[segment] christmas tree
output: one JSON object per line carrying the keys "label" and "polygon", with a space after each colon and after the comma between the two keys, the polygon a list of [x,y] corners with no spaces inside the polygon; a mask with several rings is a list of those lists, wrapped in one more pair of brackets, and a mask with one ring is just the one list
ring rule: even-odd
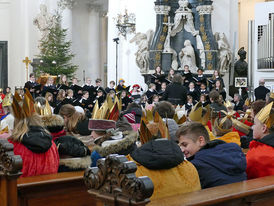
{"label": "christmas tree", "polygon": [[57,10],[54,16],[56,22],[52,28],[49,28],[49,33],[47,37],[40,40],[40,46],[39,44],[40,51],[40,55],[36,56],[40,59],[40,64],[37,69],[35,73],[47,73],[51,75],[57,75],[64,74],[69,77],[73,76],[73,74],[78,68],[78,66],[71,63],[71,61],[74,56],[70,49],[71,45],[71,41],[66,41],[66,35],[67,29],[62,29],[61,24],[61,16]]}

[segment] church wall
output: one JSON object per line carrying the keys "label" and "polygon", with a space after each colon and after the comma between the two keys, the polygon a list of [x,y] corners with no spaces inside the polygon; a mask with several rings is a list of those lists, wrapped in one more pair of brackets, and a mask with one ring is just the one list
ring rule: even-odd
{"label": "church wall", "polygon": [[255,4],[259,2],[265,2],[265,0],[239,0],[239,8],[238,12],[239,18],[239,29],[238,27],[239,33],[239,48],[242,47],[244,47],[247,52],[248,46],[248,20],[252,20],[254,19],[255,11]]}
{"label": "church wall", "polygon": [[254,88],[258,87],[258,85],[259,79],[264,78],[266,82],[265,86],[271,86],[272,90],[273,93],[274,91],[274,69],[270,70],[264,69],[266,70],[259,70],[257,64],[257,53],[258,55],[257,49],[257,45],[258,33],[257,31],[258,25],[267,25],[269,16],[267,15],[270,13],[274,13],[274,2],[267,2],[263,3],[259,3],[255,5],[255,31],[254,52],[253,63],[254,67],[253,76],[254,83],[253,81]]}
{"label": "church wall", "polygon": [[[116,46],[114,41],[113,43],[113,39],[117,37],[118,33],[115,24],[114,18],[116,17],[118,13],[124,13],[126,7],[129,13],[135,13],[136,17],[136,32],[140,32],[144,33],[151,29],[155,30],[156,20],[154,9],[154,0],[130,0],[130,4],[126,5],[124,0],[109,0],[109,7],[108,20],[109,18],[108,27],[108,81],[115,80],[116,50]],[[135,62],[135,53],[137,50],[137,46],[135,46],[135,43],[129,43],[129,41],[135,36],[132,34],[128,35],[126,41],[123,36],[119,36],[120,39],[118,61],[118,78],[124,78],[126,82],[125,85],[132,85],[135,83],[139,83],[142,87],[146,88],[143,78]]]}

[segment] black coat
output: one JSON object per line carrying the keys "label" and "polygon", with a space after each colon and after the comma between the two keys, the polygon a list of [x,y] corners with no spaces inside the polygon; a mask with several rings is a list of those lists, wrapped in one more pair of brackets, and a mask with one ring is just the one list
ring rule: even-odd
{"label": "black coat", "polygon": [[85,136],[92,134],[90,133],[92,132],[88,129],[89,119],[87,118],[83,120],[78,122],[76,126],[76,130],[78,134]]}
{"label": "black coat", "polygon": [[190,91],[188,88],[187,95],[188,95],[192,96],[193,100],[193,102],[201,100],[200,99],[200,94],[198,90],[194,89],[194,91]]}
{"label": "black coat", "polygon": [[58,144],[58,151],[60,155],[63,155],[75,157],[84,157],[91,154],[91,153],[88,147],[85,146],[81,141],[76,138],[72,136],[63,136],[58,138],[54,141],[57,146]]}
{"label": "black coat", "polygon": [[179,146],[174,142],[170,140],[162,139],[158,139],[156,140],[152,140],[133,151],[130,155],[135,161],[139,163],[143,166],[149,169],[155,170],[164,169],[170,169],[175,167],[182,163],[184,160],[184,155],[181,151]]}
{"label": "black coat", "polygon": [[22,144],[28,148],[30,150],[35,153],[44,153],[48,151],[52,145],[52,136],[48,133],[47,133],[43,127],[37,126],[31,126],[30,125],[29,130],[26,134],[25,133],[22,139]]}
{"label": "black coat", "polygon": [[243,111],[244,102],[242,101],[240,101],[237,105],[234,101],[233,103],[235,104],[234,107],[235,112],[236,111],[240,110]]}
{"label": "black coat", "polygon": [[175,105],[184,105],[187,101],[187,90],[184,86],[179,83],[172,83],[168,85],[165,92],[163,96],[163,99],[168,101]]}
{"label": "black coat", "polygon": [[256,100],[261,100],[259,99],[264,100],[265,100],[266,96],[266,94],[270,92],[270,90],[263,86],[261,86],[257,87],[254,91],[255,91],[255,96]]}

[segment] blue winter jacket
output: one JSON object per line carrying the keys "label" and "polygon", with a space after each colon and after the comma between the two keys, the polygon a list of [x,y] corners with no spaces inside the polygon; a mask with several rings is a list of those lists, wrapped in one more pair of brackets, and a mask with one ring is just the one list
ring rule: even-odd
{"label": "blue winter jacket", "polygon": [[189,159],[194,165],[198,171],[202,188],[207,188],[227,184],[243,181],[247,179],[246,170],[246,159],[244,154],[241,149],[237,144],[233,143],[226,143],[221,140],[214,140],[209,143],[205,146],[199,151],[193,157]]}

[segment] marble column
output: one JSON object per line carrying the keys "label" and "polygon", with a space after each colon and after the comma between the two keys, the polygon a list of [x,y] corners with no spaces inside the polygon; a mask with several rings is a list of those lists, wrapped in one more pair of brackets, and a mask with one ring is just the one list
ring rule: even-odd
{"label": "marble column", "polygon": [[62,15],[62,27],[63,29],[67,29],[67,33],[66,40],[67,40],[71,41],[72,39],[72,12],[70,7],[67,7],[63,10]]}

